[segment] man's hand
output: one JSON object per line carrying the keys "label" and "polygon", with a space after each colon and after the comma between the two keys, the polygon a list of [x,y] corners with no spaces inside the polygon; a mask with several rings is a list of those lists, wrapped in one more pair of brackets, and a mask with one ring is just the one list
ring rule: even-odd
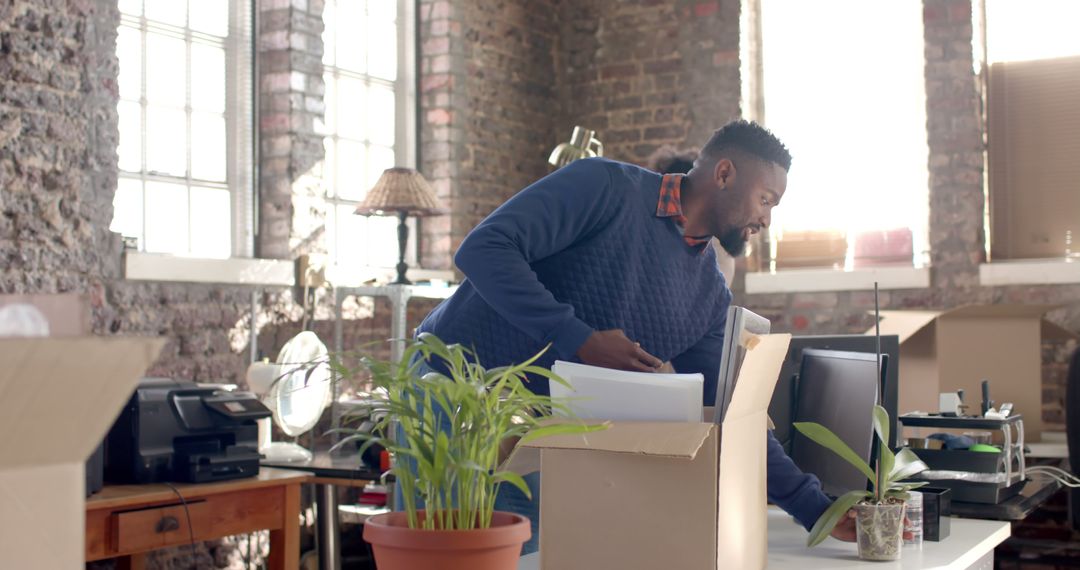
{"label": "man's hand", "polygon": [[615,329],[593,332],[579,349],[577,355],[583,363],[596,366],[632,371],[653,372],[663,365],[662,361],[646,352],[636,343],[627,338],[622,330]]}
{"label": "man's hand", "polygon": [[[836,525],[830,535],[835,539],[847,542],[856,542],[856,513],[854,509],[850,509],[840,520]],[[911,532],[904,530],[902,534],[903,540],[910,540],[914,537]],[[908,526],[908,520],[906,512],[904,522],[905,528]]]}
{"label": "man's hand", "polygon": [[846,542],[856,542],[856,514],[854,509],[850,509],[840,520],[831,532],[831,536],[836,539]]}

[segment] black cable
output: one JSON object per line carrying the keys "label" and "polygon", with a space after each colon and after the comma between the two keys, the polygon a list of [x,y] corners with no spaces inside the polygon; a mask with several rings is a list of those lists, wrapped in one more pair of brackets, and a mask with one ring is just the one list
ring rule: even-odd
{"label": "black cable", "polygon": [[189,541],[192,559],[192,570],[198,570],[197,558],[195,544],[194,533],[187,501],[175,486],[168,482],[163,483],[168,486],[180,500],[184,510],[189,532]]}

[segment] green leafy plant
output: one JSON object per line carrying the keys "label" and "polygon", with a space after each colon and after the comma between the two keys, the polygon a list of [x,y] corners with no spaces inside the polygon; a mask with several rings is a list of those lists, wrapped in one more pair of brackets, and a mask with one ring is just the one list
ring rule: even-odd
{"label": "green leafy plant", "polygon": [[[371,431],[344,430],[350,434],[336,445],[362,440],[361,453],[376,443],[387,449],[393,459],[391,471],[401,489],[410,527],[443,530],[489,528],[496,494],[502,483],[509,483],[531,497],[528,486],[519,474],[499,468],[501,444],[519,438],[521,442],[556,434],[581,433],[607,428],[602,424],[589,425],[572,419],[548,420],[554,410],[569,417],[568,411],[549,397],[532,393],[526,386],[528,373],[556,382],[566,383],[547,369],[532,365],[543,352],[517,365],[487,369],[477,362],[471,350],[456,344],[447,345],[436,336],[425,332],[407,346],[400,361],[394,363],[363,357],[360,364],[370,370],[375,397],[371,404],[371,416],[376,423]],[[419,377],[420,358],[427,361],[440,360],[450,375],[431,372]],[[335,362],[330,366],[343,378],[353,372]],[[420,516],[419,497],[424,503],[424,516]]]}
{"label": "green leafy plant", "polygon": [[859,503],[880,504],[907,500],[909,491],[926,485],[926,482],[905,483],[901,481],[929,468],[909,449],[905,448],[894,454],[888,445],[890,417],[881,405],[875,405],[873,412],[874,431],[878,439],[876,464],[873,470],[865,461],[837,436],[827,428],[815,422],[797,422],[793,424],[796,429],[808,438],[832,451],[862,472],[871,481],[871,490],[853,490],[841,496],[821,515],[812,528],[807,542],[808,546],[815,546],[823,541],[852,507]]}

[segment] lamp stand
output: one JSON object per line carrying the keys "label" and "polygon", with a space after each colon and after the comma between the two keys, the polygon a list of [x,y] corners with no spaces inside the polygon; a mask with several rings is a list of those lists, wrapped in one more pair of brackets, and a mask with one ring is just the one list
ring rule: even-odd
{"label": "lamp stand", "polygon": [[398,211],[399,224],[397,229],[399,250],[399,261],[396,266],[397,274],[397,279],[392,283],[397,284],[411,284],[411,281],[407,279],[406,274],[408,267],[405,261],[405,254],[409,231],[406,222],[408,211]]}

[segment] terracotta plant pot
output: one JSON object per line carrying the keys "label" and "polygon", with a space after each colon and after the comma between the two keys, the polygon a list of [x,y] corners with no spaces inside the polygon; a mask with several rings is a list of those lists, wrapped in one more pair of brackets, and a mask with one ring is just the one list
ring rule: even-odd
{"label": "terracotta plant pot", "polygon": [[859,557],[864,560],[877,561],[887,561],[898,560],[901,555],[902,538],[905,503],[900,500],[894,503],[880,504],[857,504],[854,508],[856,512],[856,529]]}
{"label": "terracotta plant pot", "polygon": [[530,521],[523,516],[502,512],[494,512],[491,527],[487,529],[443,531],[408,528],[408,518],[406,512],[394,512],[373,516],[365,522],[363,536],[372,546],[378,570],[516,570],[522,546],[531,536]]}

